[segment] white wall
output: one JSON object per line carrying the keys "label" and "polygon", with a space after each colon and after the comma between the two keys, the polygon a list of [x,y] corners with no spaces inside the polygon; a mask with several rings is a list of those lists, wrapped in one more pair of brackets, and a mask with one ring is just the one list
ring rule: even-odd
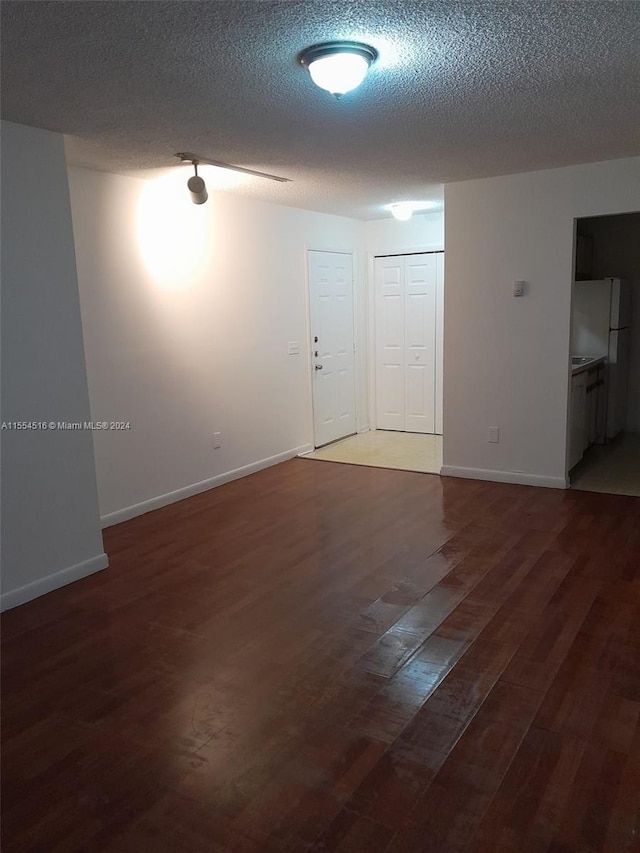
{"label": "white wall", "polygon": [[[634,158],[446,185],[445,192],[447,262],[445,300],[444,431],[444,474],[558,486],[566,485],[566,447],[571,296],[574,218],[632,211],[640,208],[640,158]],[[528,281],[527,296],[514,299],[511,285],[517,279]],[[487,443],[487,427],[500,427],[500,443]]]}
{"label": "white wall", "polygon": [[[90,417],[63,137],[55,134],[2,121],[2,422],[89,422]],[[91,431],[81,430],[4,429],[2,433],[2,586],[2,608],[14,606],[107,566],[100,532]]]}
{"label": "white wall", "polygon": [[438,250],[444,248],[444,213],[439,211],[434,213],[414,214],[410,220],[404,222],[397,220],[390,215],[383,219],[364,222],[365,239],[367,251],[373,255],[399,253],[425,249]]}
{"label": "white wall", "polygon": [[[190,205],[185,188],[186,171],[176,170],[180,185],[156,183],[73,168],[69,172],[92,415],[98,420],[131,422],[128,430],[95,434],[100,511],[108,524],[225,480],[234,472],[295,454],[313,443],[307,305],[306,248],[357,252],[355,273],[358,338],[365,341],[363,224],[353,220],[273,205],[210,190],[207,205]],[[366,421],[366,365],[363,356],[357,361],[359,425]],[[300,341],[301,355],[288,356],[287,342]],[[222,448],[213,450],[213,432],[222,432]]]}

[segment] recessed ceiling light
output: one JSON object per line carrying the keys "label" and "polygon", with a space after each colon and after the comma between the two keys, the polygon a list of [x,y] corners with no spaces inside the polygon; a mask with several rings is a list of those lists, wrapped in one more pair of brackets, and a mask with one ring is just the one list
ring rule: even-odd
{"label": "recessed ceiling light", "polygon": [[407,201],[389,204],[385,208],[390,211],[396,220],[405,221],[410,220],[414,212],[418,212],[436,209],[440,207],[440,203],[436,201]]}
{"label": "recessed ceiling light", "polygon": [[363,81],[370,66],[378,57],[377,51],[372,47],[362,43],[346,41],[336,41],[314,45],[304,50],[299,56],[299,61],[309,72],[314,83],[337,97],[358,87]]}

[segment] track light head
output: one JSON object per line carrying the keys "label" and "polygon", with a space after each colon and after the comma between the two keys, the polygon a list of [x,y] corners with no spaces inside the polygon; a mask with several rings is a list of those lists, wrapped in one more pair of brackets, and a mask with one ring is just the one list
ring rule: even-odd
{"label": "track light head", "polygon": [[187,186],[191,196],[191,201],[195,204],[200,205],[205,203],[208,199],[208,194],[204,180],[197,173],[198,160],[192,160],[195,172],[195,175],[190,178],[187,183]]}
{"label": "track light head", "polygon": [[199,176],[195,175],[190,178],[187,183],[188,188],[191,195],[191,199],[194,204],[204,204],[208,199],[208,194],[204,180]]}

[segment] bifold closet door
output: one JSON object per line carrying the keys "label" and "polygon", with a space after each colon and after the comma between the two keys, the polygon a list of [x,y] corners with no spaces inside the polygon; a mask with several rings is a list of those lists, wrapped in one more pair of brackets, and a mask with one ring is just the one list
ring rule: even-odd
{"label": "bifold closet door", "polygon": [[437,254],[422,254],[376,258],[375,264],[376,362],[376,388],[377,428],[384,429],[428,433],[435,433],[436,407],[436,340]]}

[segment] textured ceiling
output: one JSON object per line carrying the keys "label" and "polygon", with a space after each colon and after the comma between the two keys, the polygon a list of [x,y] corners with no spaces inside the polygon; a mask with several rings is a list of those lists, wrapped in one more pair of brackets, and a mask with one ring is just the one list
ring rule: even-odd
{"label": "textured ceiling", "polygon": [[[640,2],[575,2],[571,0],[511,2],[397,2],[393,0],[180,2],[4,1],[2,7],[3,118],[68,134],[69,161],[101,170],[131,174],[174,165],[173,153],[181,150],[292,178],[290,185],[250,179],[235,191],[290,205],[369,219],[383,216],[385,203],[408,198],[439,199],[445,182],[640,154]],[[360,88],[337,101],[315,86],[296,62],[298,52],[313,43],[336,38],[362,40],[376,47],[381,56]]]}

